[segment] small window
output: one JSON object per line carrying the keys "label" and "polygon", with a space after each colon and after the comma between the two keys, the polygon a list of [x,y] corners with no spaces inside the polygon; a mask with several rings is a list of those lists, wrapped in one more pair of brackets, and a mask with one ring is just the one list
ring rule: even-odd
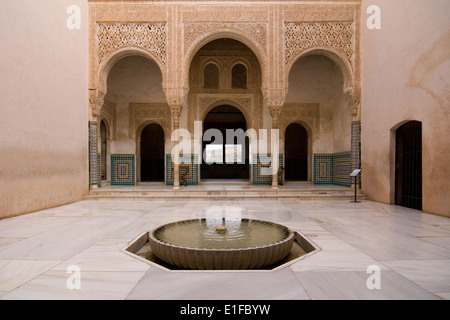
{"label": "small window", "polygon": [[219,86],[219,69],[215,64],[209,63],[204,69],[204,87],[207,88],[218,88]]}
{"label": "small window", "polygon": [[235,88],[246,88],[247,86],[247,70],[245,66],[241,64],[238,64],[233,67],[232,72],[232,87]]}

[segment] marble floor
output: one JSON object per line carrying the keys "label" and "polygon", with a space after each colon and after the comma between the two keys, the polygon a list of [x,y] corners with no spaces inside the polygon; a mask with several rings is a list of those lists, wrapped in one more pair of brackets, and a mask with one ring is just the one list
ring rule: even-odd
{"label": "marble floor", "polygon": [[[147,201],[82,201],[17,217],[0,220],[0,299],[92,299],[137,300],[144,299],[209,300],[228,299],[263,300],[382,299],[450,299],[450,219],[400,207],[365,201],[357,204],[342,200],[312,201],[266,199],[268,200],[169,200]],[[138,235],[160,225],[178,220],[198,217],[236,217],[253,218],[280,223],[300,232],[316,244],[321,250],[280,270],[274,271],[204,271],[165,271],[138,260],[122,251]]]}

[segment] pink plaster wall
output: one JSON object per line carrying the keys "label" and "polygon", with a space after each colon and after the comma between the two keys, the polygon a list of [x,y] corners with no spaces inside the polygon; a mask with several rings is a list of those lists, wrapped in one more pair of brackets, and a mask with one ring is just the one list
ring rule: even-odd
{"label": "pink plaster wall", "polygon": [[[80,200],[88,191],[88,30],[88,13],[87,0],[15,0],[13,1],[1,1],[0,20],[0,188],[0,218],[17,215]],[[72,30],[67,28],[66,21],[71,16],[67,12],[67,8],[72,5],[76,5],[80,8],[81,28]]]}
{"label": "pink plaster wall", "polygon": [[[394,130],[405,121],[417,120],[422,122],[423,164],[423,211],[444,216],[450,216],[450,168],[449,164],[450,146],[450,0],[362,0],[362,115],[362,167],[364,175],[362,189],[371,199],[385,203],[394,203],[394,152]],[[370,15],[366,12],[368,5],[378,5],[381,10],[381,29],[369,30],[366,25],[366,21]]]}

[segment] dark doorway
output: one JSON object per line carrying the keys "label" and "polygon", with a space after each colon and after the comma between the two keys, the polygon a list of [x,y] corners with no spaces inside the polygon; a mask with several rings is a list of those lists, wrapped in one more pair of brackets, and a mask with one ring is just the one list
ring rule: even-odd
{"label": "dark doorway", "polygon": [[395,165],[395,204],[405,207],[422,210],[422,126],[421,122],[415,121],[410,121],[400,127],[396,130],[396,142]]}
{"label": "dark doorway", "polygon": [[156,124],[150,124],[144,128],[141,134],[140,146],[141,158],[141,181],[164,181],[164,147],[165,143],[164,138],[164,132],[160,125]]}
{"label": "dark doorway", "polygon": [[307,130],[301,125],[297,123],[289,125],[285,133],[285,179],[293,181],[306,181],[308,174],[308,141]]}
{"label": "dark doorway", "polygon": [[[234,138],[233,141],[227,141],[227,132],[236,134],[240,131],[243,134],[246,130],[246,121],[244,116],[241,111],[234,107],[229,105],[222,105],[215,108],[209,112],[205,119],[203,127],[204,132],[203,151],[203,159],[201,169],[201,179],[249,179],[248,150],[248,138]],[[210,132],[214,132],[214,137],[208,137]],[[216,135],[221,135],[222,139],[216,140]],[[217,129],[214,131],[208,131],[211,129]]]}

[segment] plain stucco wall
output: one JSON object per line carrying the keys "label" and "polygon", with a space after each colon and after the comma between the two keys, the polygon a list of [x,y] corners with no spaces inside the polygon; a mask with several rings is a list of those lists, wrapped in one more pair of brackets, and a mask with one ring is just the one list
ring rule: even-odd
{"label": "plain stucco wall", "polygon": [[[362,0],[362,146],[363,192],[367,193],[370,199],[386,203],[394,203],[394,184],[395,160],[394,155],[395,129],[405,121],[417,120],[422,122],[423,163],[423,211],[450,217],[450,168],[448,158],[450,154],[450,27],[450,0]],[[371,15],[366,12],[368,5],[378,5],[381,10],[381,30],[369,30],[366,26],[366,20]]]}
{"label": "plain stucco wall", "polygon": [[[88,29],[88,11],[87,0],[13,0],[0,0],[0,97],[0,218],[17,215],[80,200],[88,191]],[[71,15],[67,13],[67,8],[72,5],[80,7],[81,29],[70,30],[65,23]]]}

